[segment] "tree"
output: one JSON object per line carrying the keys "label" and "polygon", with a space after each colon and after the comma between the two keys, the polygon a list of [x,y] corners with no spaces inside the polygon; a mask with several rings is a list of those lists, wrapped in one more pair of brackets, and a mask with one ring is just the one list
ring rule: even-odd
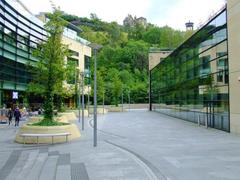
{"label": "tree", "polygon": [[[147,27],[143,26],[139,23],[134,22],[134,17],[129,17],[129,22],[132,21],[133,23],[128,24],[127,27],[122,26],[114,22],[108,23],[103,21],[96,16],[96,14],[92,14],[90,18],[84,18],[78,17],[78,22],[75,17],[67,17],[67,19],[72,19],[74,23],[79,22],[79,26],[83,29],[81,36],[87,39],[91,42],[95,42],[104,46],[98,54],[98,71],[100,71],[105,89],[105,100],[107,104],[117,104],[119,98],[118,93],[118,89],[124,88],[124,93],[131,91],[131,100],[134,102],[144,103],[148,102],[148,57],[149,47],[165,48],[170,49],[175,48],[192,33],[175,30],[168,26],[160,27],[152,24],[148,24]],[[187,72],[183,71],[181,77],[176,77],[179,82],[183,78]],[[102,99],[102,93],[99,93],[99,98]],[[166,83],[161,81],[157,83]],[[120,87],[120,82],[123,85]]]}
{"label": "tree", "polygon": [[151,44],[156,44],[160,45],[161,41],[161,29],[158,27],[151,27],[153,28],[149,28],[149,30],[148,30],[143,34],[143,38],[145,42],[147,42]]}
{"label": "tree", "polygon": [[38,48],[34,53],[38,58],[40,60],[36,63],[35,67],[36,71],[33,72],[33,81],[29,85],[28,90],[34,92],[43,94],[44,102],[44,117],[43,122],[46,124],[53,124],[54,95],[58,98],[62,98],[63,88],[63,82],[65,79],[65,70],[64,59],[67,54],[67,47],[61,43],[63,30],[65,23],[61,18],[61,12],[57,9],[53,14],[49,14],[49,18],[50,20],[46,23],[45,28],[49,34],[47,40],[41,44]]}
{"label": "tree", "polygon": [[104,81],[102,74],[100,71],[97,71],[97,93],[98,101],[102,101],[104,97],[105,92],[105,88]]}
{"label": "tree", "polygon": [[122,90],[122,84],[120,80],[118,75],[115,75],[113,78],[113,90],[112,88],[113,92],[112,91],[113,95],[114,101],[115,106],[118,106],[119,102],[119,98],[121,94]]}

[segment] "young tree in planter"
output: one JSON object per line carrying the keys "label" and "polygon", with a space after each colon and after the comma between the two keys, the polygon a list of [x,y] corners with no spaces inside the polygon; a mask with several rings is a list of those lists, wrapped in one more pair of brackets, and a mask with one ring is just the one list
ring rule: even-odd
{"label": "young tree in planter", "polygon": [[65,80],[65,76],[66,68],[64,64],[64,59],[67,54],[67,47],[62,44],[62,38],[63,30],[65,23],[61,18],[61,12],[57,9],[53,14],[49,14],[49,18],[50,20],[46,23],[45,28],[49,34],[47,40],[41,44],[38,48],[34,53],[38,58],[39,60],[34,68],[35,70],[33,73],[33,81],[30,83],[28,88],[30,92],[32,91],[37,93],[41,92],[44,99],[44,118],[42,122],[49,125],[53,123],[54,95],[61,96],[63,89],[63,81]]}

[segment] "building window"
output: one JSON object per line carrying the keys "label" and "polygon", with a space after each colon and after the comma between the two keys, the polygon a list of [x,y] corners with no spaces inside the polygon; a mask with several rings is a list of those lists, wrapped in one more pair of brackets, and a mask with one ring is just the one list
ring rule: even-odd
{"label": "building window", "polygon": [[79,55],[79,53],[75,51],[69,49],[68,52],[69,50],[69,54],[70,56],[74,56],[78,57]]}
{"label": "building window", "polygon": [[67,83],[70,84],[75,84],[76,82],[77,73],[77,69],[76,69],[78,66],[78,59],[76,59],[68,57],[67,60]]}
{"label": "building window", "polygon": [[223,72],[225,71],[219,71],[217,74],[217,82],[223,82]]}

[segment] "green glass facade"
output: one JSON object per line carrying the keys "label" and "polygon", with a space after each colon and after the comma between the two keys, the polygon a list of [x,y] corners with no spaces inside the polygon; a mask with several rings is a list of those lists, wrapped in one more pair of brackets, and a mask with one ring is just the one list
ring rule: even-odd
{"label": "green glass facade", "polygon": [[150,106],[153,110],[175,117],[197,123],[199,122],[203,125],[207,125],[214,128],[220,129],[225,131],[229,131],[229,106],[228,63],[227,36],[227,30],[226,9],[224,9],[191,37],[182,44],[154,68],[150,72]]}
{"label": "green glass facade", "polygon": [[32,56],[32,51],[37,47],[39,42],[43,41],[46,37],[47,33],[43,28],[43,23],[39,20],[30,14],[24,9],[15,1],[9,0],[1,0],[0,3],[0,106],[7,103],[11,101],[12,91],[18,91],[21,98],[28,82],[32,79],[27,69],[26,65],[29,63],[33,63],[38,60]]}

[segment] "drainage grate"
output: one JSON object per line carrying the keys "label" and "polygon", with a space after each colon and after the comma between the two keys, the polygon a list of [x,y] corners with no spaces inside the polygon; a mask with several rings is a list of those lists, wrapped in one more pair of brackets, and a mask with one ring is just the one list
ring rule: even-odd
{"label": "drainage grate", "polygon": [[89,180],[89,177],[85,166],[84,163],[74,163],[72,164],[71,165],[71,180]]}
{"label": "drainage grate", "polygon": [[59,155],[59,152],[57,151],[52,151],[48,152],[48,155],[51,156],[55,156]]}

